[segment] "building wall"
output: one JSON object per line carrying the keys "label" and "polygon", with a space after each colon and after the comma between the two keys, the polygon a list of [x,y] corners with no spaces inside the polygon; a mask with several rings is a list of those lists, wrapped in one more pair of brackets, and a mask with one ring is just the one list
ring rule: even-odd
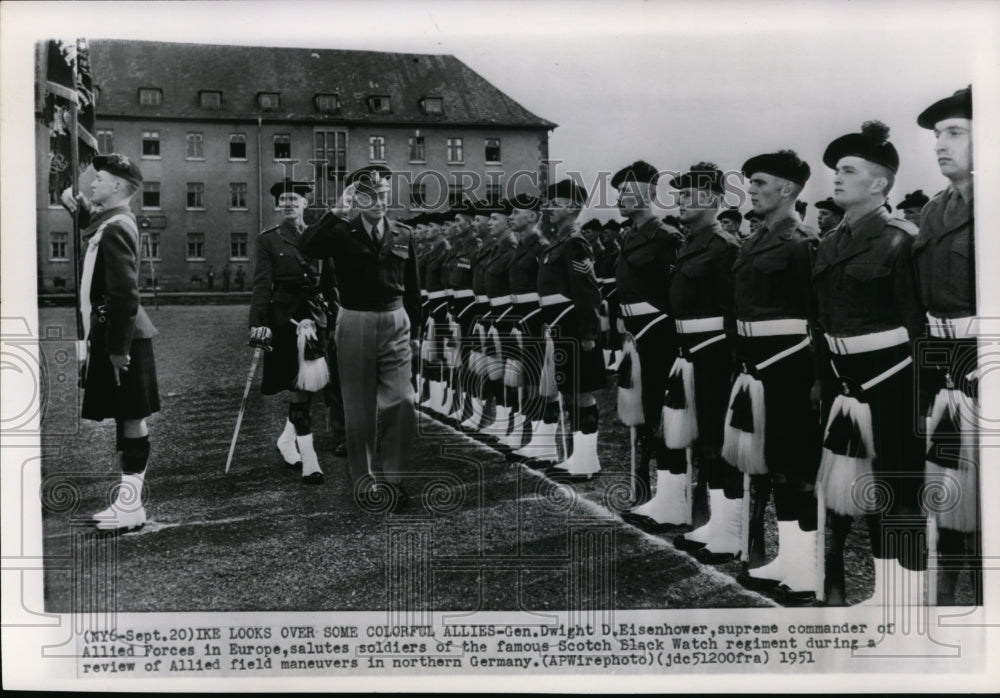
{"label": "building wall", "polygon": [[[475,128],[441,125],[420,128],[376,125],[316,126],[306,123],[255,123],[219,121],[137,121],[105,117],[98,120],[98,129],[112,129],[114,150],[139,161],[146,182],[160,182],[160,208],[142,208],[138,193],[132,203],[142,232],[160,235],[160,254],[153,262],[158,286],[166,290],[206,289],[209,266],[215,270],[215,289],[221,289],[223,268],[228,264],[234,273],[241,266],[249,281],[253,266],[253,239],[259,231],[275,225],[280,220],[267,189],[287,173],[299,180],[314,180],[315,130],[340,130],[346,135],[346,171],[351,171],[370,162],[370,136],[385,137],[385,164],[395,173],[391,215],[402,218],[412,214],[410,182],[424,182],[428,208],[447,209],[447,184],[460,182],[469,193],[485,198],[488,183],[500,184],[504,196],[544,189],[544,174],[538,170],[547,153],[547,131]],[[50,259],[51,232],[72,232],[71,218],[59,205],[49,207],[45,163],[40,163],[37,190],[39,291],[48,292],[73,288],[72,263]],[[188,183],[204,183],[204,210],[190,210],[186,205]],[[204,260],[187,259],[187,233],[204,233]],[[159,131],[160,157],[142,157],[142,132]],[[278,134],[289,134],[292,163],[275,161],[274,137]],[[231,233],[247,233],[249,258],[232,259],[230,245]],[[230,210],[230,182],[247,184],[246,209]],[[230,134],[246,134],[246,161],[229,158]],[[204,159],[186,158],[187,133],[202,133]],[[485,163],[485,138],[501,139],[501,163]],[[419,135],[425,139],[425,161],[410,162],[409,138]],[[463,160],[459,163],[448,162],[447,138],[463,138]],[[36,153],[47,153],[47,135],[39,128]],[[149,260],[143,260],[141,283],[148,286],[151,278]],[[340,193],[335,181],[326,187],[330,199]],[[85,177],[81,185],[85,194],[88,181]],[[66,286],[56,286],[60,278]],[[71,241],[68,256],[73,257]]]}

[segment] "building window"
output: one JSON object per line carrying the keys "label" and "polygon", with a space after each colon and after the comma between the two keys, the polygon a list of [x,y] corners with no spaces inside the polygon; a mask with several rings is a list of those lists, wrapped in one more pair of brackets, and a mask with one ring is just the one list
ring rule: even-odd
{"label": "building window", "polygon": [[199,91],[199,103],[200,107],[208,109],[219,109],[222,105],[222,91],[207,90]]}
{"label": "building window", "polygon": [[188,183],[187,186],[186,207],[189,209],[204,209],[204,190],[205,188],[203,183]]}
{"label": "building window", "polygon": [[204,239],[205,237],[203,233],[187,233],[187,260],[204,260]]}
{"label": "building window", "polygon": [[336,199],[342,191],[344,178],[347,173],[347,135],[346,131],[318,129],[314,133],[314,160],[316,188],[314,200],[316,204],[329,203]]}
{"label": "building window", "polygon": [[379,162],[386,160],[385,149],[385,137],[381,136],[371,136],[369,140],[370,148],[370,161]]}
{"label": "building window", "polygon": [[463,189],[461,185],[456,183],[449,184],[448,201],[450,208],[455,208],[461,205],[463,200]]}
{"label": "building window", "polygon": [[373,113],[391,113],[391,106],[390,97],[386,95],[379,95],[377,96],[370,96],[368,99],[368,103],[369,111]]}
{"label": "building window", "polygon": [[229,160],[247,160],[246,134],[230,134],[229,151]]}
{"label": "building window", "polygon": [[273,147],[274,155],[274,159],[291,159],[291,140],[289,134],[276,134],[274,137]]}
{"label": "building window", "polygon": [[152,181],[144,181],[142,184],[142,209],[158,209],[161,207],[160,196],[160,182]]}
{"label": "building window", "polygon": [[230,258],[233,260],[246,260],[248,257],[248,237],[247,233],[231,233],[230,248]]}
{"label": "building window", "polygon": [[487,185],[486,194],[486,198],[489,203],[495,205],[501,201],[502,195],[502,186],[498,183],[492,183]]}
{"label": "building window", "polygon": [[158,105],[162,104],[162,90],[158,88],[139,88],[139,93],[138,93],[140,105]]}
{"label": "building window", "polygon": [[443,100],[439,97],[425,97],[422,101],[422,107],[425,114],[432,115],[443,114]]}
{"label": "building window", "polygon": [[247,183],[230,183],[230,209],[247,209]]}
{"label": "building window", "polygon": [[322,112],[336,112],[339,108],[339,100],[337,94],[316,94],[314,100],[316,110]]}
{"label": "building window", "polygon": [[142,131],[142,157],[147,158],[160,158],[160,140],[159,131]]}
{"label": "building window", "polygon": [[410,191],[410,208],[424,208],[426,204],[426,185],[423,183],[412,183]]}
{"label": "building window", "polygon": [[193,160],[204,160],[204,141],[203,134],[191,132],[186,134],[186,159]]}
{"label": "building window", "polygon": [[260,92],[258,95],[258,104],[261,109],[266,110],[276,110],[280,108],[280,94],[276,92]]}
{"label": "building window", "polygon": [[425,141],[423,136],[415,136],[409,138],[409,162],[425,162]]}
{"label": "building window", "polygon": [[68,232],[50,232],[50,261],[68,261],[68,242],[69,236]]}
{"label": "building window", "polygon": [[463,152],[463,138],[447,138],[447,157],[449,163],[460,163],[464,161]]}
{"label": "building window", "polygon": [[486,163],[501,163],[501,143],[499,138],[489,138],[485,140],[485,159]]}
{"label": "building window", "polygon": [[149,260],[158,261],[161,259],[160,254],[160,233],[143,233],[143,243],[142,256]]}
{"label": "building window", "polygon": [[114,152],[114,141],[113,130],[109,129],[97,129],[98,152],[101,154],[108,154]]}

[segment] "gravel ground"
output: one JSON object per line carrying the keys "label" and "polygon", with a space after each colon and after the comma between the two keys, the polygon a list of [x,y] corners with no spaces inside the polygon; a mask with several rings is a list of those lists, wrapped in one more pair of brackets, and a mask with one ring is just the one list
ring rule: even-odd
{"label": "gravel ground", "polygon": [[[365,610],[512,610],[760,607],[775,603],[736,584],[739,562],[709,568],[673,548],[668,536],[650,536],[622,522],[617,514],[629,476],[628,430],[615,420],[614,386],[600,394],[602,425],[599,442],[602,476],[587,484],[559,487],[528,468],[507,463],[499,453],[422,415],[413,451],[414,476],[405,483],[415,501],[398,515],[362,513],[352,504],[345,460],[334,458],[322,403],[313,406],[317,450],[327,479],[321,486],[301,485],[297,473],[281,467],[273,443],[286,418],[281,398],[260,396],[258,370],[230,474],[222,473],[252,352],[246,347],[245,306],[165,306],[149,313],[161,333],[154,341],[163,410],[151,419],[152,448],[146,486],[148,522],[142,531],[110,539],[81,524],[80,519],[104,507],[118,478],[111,458],[114,424],[83,422],[75,417],[78,392],[65,377],[58,335],[72,335],[73,311],[63,308],[41,309],[42,350],[49,389],[44,395],[42,493],[45,546],[47,611],[62,612],[103,608],[112,598],[118,611]],[[871,594],[872,567],[863,526],[856,525],[848,544],[849,602]],[[773,554],[775,521],[768,512],[768,549]]]}

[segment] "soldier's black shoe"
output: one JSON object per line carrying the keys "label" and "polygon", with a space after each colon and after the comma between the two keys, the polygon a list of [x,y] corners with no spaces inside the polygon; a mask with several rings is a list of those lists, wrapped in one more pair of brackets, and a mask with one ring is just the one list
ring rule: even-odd
{"label": "soldier's black shoe", "polygon": [[682,527],[681,525],[670,523],[661,523],[650,517],[642,514],[638,514],[631,511],[626,511],[621,514],[623,520],[632,525],[648,533],[657,534],[674,531]]}
{"label": "soldier's black shoe", "polygon": [[702,543],[686,539],[682,534],[673,538],[673,545],[678,549],[692,554],[705,547],[705,543]]}
{"label": "soldier's black shoe", "polygon": [[301,470],[302,464],[301,459],[293,463],[286,461],[284,457],[281,453],[280,449],[276,449],[279,455],[279,459],[282,466],[290,470]]}
{"label": "soldier's black shoe", "polygon": [[599,473],[581,474],[575,474],[571,473],[565,469],[552,466],[544,471],[545,476],[556,482],[580,483],[590,481],[596,477]]}
{"label": "soldier's black shoe", "polygon": [[693,552],[695,558],[704,564],[709,564],[713,565],[722,564],[735,560],[739,558],[739,553],[721,552],[712,552],[706,545]]}
{"label": "soldier's black shoe", "polygon": [[333,455],[336,457],[346,458],[347,454],[347,450],[346,445],[343,441],[334,446],[333,451]]}
{"label": "soldier's black shoe", "polygon": [[317,485],[323,483],[324,479],[323,473],[319,472],[314,472],[307,475],[301,476],[301,481],[306,484]]}
{"label": "soldier's black shoe", "polygon": [[755,577],[749,574],[749,570],[745,569],[736,578],[738,583],[746,589],[758,592],[770,592],[774,590],[779,586],[781,580]]}
{"label": "soldier's black shoe", "polygon": [[775,599],[783,605],[790,606],[798,606],[810,604],[817,600],[815,593],[812,591],[796,591],[783,584],[779,584],[774,588],[773,593]]}

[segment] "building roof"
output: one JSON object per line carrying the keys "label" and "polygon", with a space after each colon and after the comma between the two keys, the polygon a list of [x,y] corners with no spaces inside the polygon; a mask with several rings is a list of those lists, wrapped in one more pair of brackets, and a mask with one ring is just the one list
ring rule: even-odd
{"label": "building roof", "polygon": [[[122,40],[94,40],[90,42],[93,79],[100,92],[97,117],[217,120],[254,119],[260,116],[269,121],[353,122],[397,124],[489,126],[551,129],[557,125],[528,111],[454,56],[348,50],[196,44]],[[316,110],[315,99],[317,93],[338,95],[339,110],[331,114]],[[199,105],[199,91],[218,90],[223,94],[221,108],[206,109]],[[139,88],[161,88],[161,105],[139,105]],[[258,93],[280,92],[280,110],[264,110],[258,106]],[[391,107],[390,113],[371,113],[368,97],[389,95]],[[439,96],[443,101],[442,114],[425,114],[420,100]]]}

